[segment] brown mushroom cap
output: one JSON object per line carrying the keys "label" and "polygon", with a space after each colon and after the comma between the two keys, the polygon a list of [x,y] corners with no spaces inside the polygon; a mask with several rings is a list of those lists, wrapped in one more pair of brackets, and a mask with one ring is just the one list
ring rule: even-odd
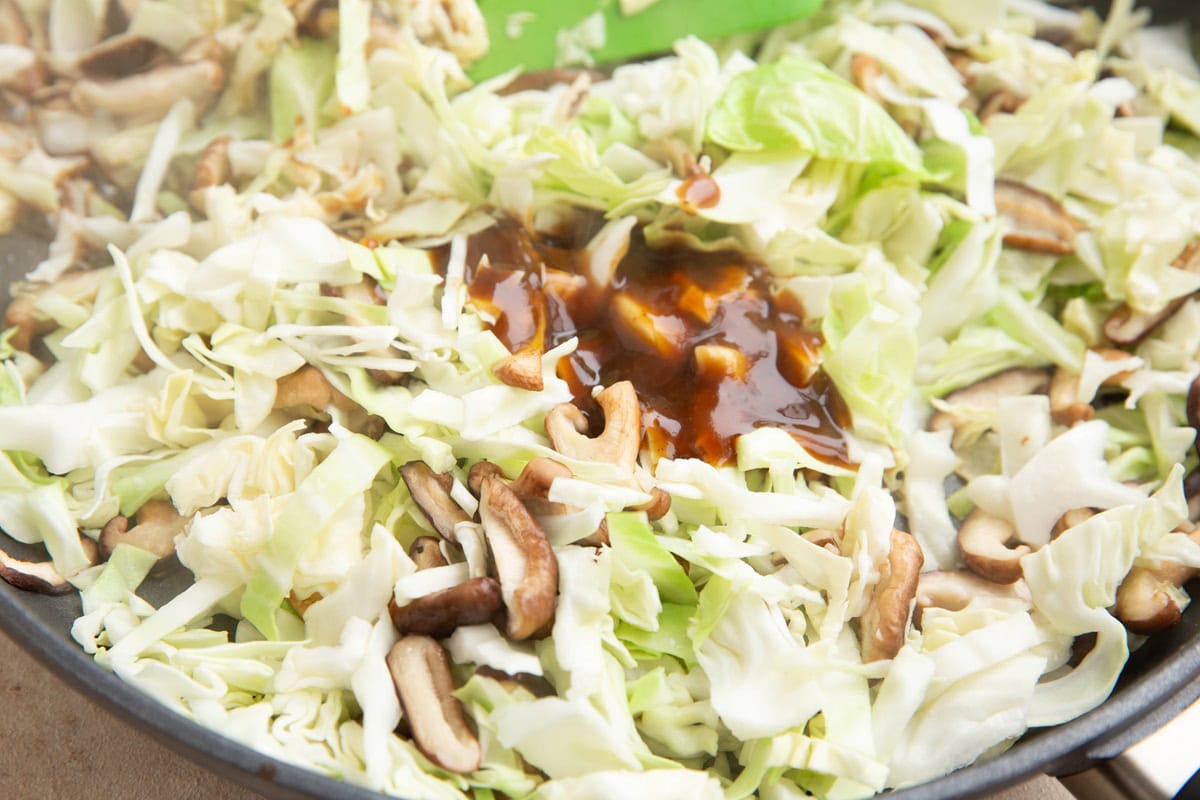
{"label": "brown mushroom cap", "polygon": [[513,491],[499,477],[489,476],[483,480],[480,513],[484,533],[493,557],[507,611],[506,632],[509,638],[516,640],[526,639],[543,629],[553,618],[557,602],[558,572],[557,558],[541,526]]}
{"label": "brown mushroom cap", "polygon": [[[1180,618],[1182,610],[1181,601],[1186,599],[1180,587],[1198,574],[1200,570],[1174,563],[1164,562],[1155,567],[1134,566],[1118,588],[1114,613],[1130,631],[1140,634],[1151,634],[1171,626]],[[1200,529],[1194,529],[1187,534],[1194,541],[1200,544]]]}
{"label": "brown mushroom cap", "polygon": [[894,528],[891,533],[891,548],[887,559],[880,568],[880,576],[871,601],[861,620],[862,657],[865,663],[894,658],[903,644],[912,602],[916,594],[921,567],[924,562],[923,553],[915,538]]}
{"label": "brown mushroom cap", "polygon": [[50,595],[61,595],[71,592],[74,587],[55,568],[52,562],[31,562],[15,558],[0,549],[0,579],[21,590]]}
{"label": "brown mushroom cap", "polygon": [[129,519],[123,516],[116,516],[104,526],[98,541],[101,552],[107,559],[119,544],[128,544],[154,554],[161,561],[175,554],[175,539],[185,528],[189,518],[181,517],[172,504],[163,500],[149,500],[134,515],[134,527],[129,527]]}
{"label": "brown mushroom cap", "polygon": [[986,515],[977,508],[964,521],[958,531],[958,541],[965,563],[971,571],[989,581],[1006,584],[1014,582],[1022,577],[1020,558],[1033,551],[1025,544],[1010,548],[1007,544],[1015,539],[1016,531],[1007,521]]}
{"label": "brown mushroom cap", "polygon": [[400,702],[418,748],[433,762],[447,771],[463,774],[478,770],[481,760],[481,750],[477,739],[468,725],[461,702],[451,694],[456,689],[444,648],[430,637],[410,635],[402,638],[393,646],[386,659]]}
{"label": "brown mushroom cap", "polygon": [[1134,567],[1118,587],[1115,614],[1130,632],[1146,635],[1166,629],[1178,621],[1181,615],[1181,607],[1176,598],[1177,587],[1155,575],[1153,570],[1142,567]]}
{"label": "brown mushroom cap", "polygon": [[493,578],[484,576],[471,579],[452,587],[415,598],[404,606],[397,605],[393,599],[389,604],[389,612],[395,627],[399,633],[425,635],[440,639],[451,635],[458,627],[485,623],[492,619],[502,606],[503,602],[500,584]]}
{"label": "brown mushroom cap", "polygon": [[415,461],[406,464],[400,468],[399,472],[415,503],[441,537],[456,543],[455,525],[461,522],[467,522],[471,519],[453,499],[450,494],[452,478],[448,473],[439,475],[423,462]]}
{"label": "brown mushroom cap", "polygon": [[106,38],[82,53],[75,63],[80,72],[91,78],[116,78],[138,72],[145,68],[154,57],[162,53],[162,48],[155,42],[136,34],[126,32]]}

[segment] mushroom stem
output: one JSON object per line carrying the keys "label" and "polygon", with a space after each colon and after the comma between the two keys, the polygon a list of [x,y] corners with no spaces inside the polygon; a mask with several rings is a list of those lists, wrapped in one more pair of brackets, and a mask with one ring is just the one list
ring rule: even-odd
{"label": "mushroom stem", "polygon": [[606,388],[595,398],[604,412],[605,426],[600,436],[593,438],[586,437],[587,423],[581,411],[574,405],[567,403],[557,406],[546,415],[545,424],[547,435],[556,451],[576,460],[610,463],[626,473],[632,474],[636,466],[641,439],[641,416],[636,391],[630,381],[621,381]]}
{"label": "mushroom stem", "polygon": [[99,538],[99,547],[106,559],[120,543],[128,544],[154,554],[161,561],[175,554],[175,538],[184,531],[189,519],[179,515],[172,503],[162,500],[149,500],[134,515],[135,526],[129,528],[129,519],[123,516],[114,517],[104,527]]}

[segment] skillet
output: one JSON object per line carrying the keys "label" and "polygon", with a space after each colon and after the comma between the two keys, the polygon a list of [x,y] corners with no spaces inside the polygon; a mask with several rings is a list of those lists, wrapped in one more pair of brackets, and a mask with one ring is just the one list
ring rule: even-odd
{"label": "skillet", "polygon": [[[1039,772],[1060,776],[1071,775],[1117,755],[1158,728],[1200,696],[1200,602],[1189,607],[1177,625],[1151,638],[1132,655],[1112,696],[1098,708],[1062,726],[1031,732],[1005,753],[930,782],[889,794],[897,800],[935,800],[976,797],[1001,789]],[[0,628],[51,670],[104,707],[190,759],[265,796],[287,800],[382,800],[386,796],[265,756],[181,716],[95,664],[69,637],[70,625],[81,612],[78,594],[52,597],[19,591],[0,581]],[[18,231],[0,239],[0,286],[6,287],[30,269],[44,255],[45,243],[35,234]],[[139,593],[158,606],[191,583],[185,570],[178,568],[148,578]],[[1200,28],[1200,7],[1189,0],[1162,0],[1142,3],[1155,11],[1155,23],[1187,19]],[[43,558],[34,548],[20,545],[0,534],[0,545],[20,558]],[[1,292],[0,311],[8,299],[7,292]],[[1108,3],[1092,3],[1103,11]]]}

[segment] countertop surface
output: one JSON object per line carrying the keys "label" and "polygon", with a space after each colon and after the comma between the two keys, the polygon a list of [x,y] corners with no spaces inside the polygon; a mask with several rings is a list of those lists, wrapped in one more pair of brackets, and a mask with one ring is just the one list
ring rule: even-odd
{"label": "countertop surface", "polygon": [[[197,766],[93,703],[48,671],[0,631],[0,757],[0,794],[8,800],[87,800],[118,797],[122,800],[255,800],[259,795]],[[1069,800],[1072,796],[1055,780],[1039,778],[995,796],[990,800]]]}

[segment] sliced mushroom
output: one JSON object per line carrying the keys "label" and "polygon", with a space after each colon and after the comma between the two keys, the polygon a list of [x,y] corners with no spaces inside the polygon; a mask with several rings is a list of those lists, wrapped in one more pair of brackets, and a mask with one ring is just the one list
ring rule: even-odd
{"label": "sliced mushroom", "polygon": [[605,426],[600,436],[593,438],[587,436],[588,425],[583,413],[573,404],[565,403],[555,407],[546,415],[545,426],[548,438],[556,451],[570,458],[580,460],[613,464],[624,472],[632,474],[636,466],[641,437],[641,414],[635,389],[630,381],[621,381],[603,390],[596,398],[605,415]]}
{"label": "sliced mushroom", "polygon": [[193,170],[188,199],[192,206],[200,211],[205,209],[205,190],[228,182],[231,171],[231,166],[228,151],[232,137],[226,135],[215,138],[207,144],[197,157]]}
{"label": "sliced mushroom", "polygon": [[10,343],[15,349],[28,351],[35,337],[44,335],[58,328],[58,323],[37,311],[37,304],[46,293],[52,291],[63,295],[78,303],[87,303],[93,301],[102,283],[112,275],[111,268],[96,270],[74,270],[65,273],[53,283],[22,284],[5,310],[3,328],[18,328]]}
{"label": "sliced mushroom", "polygon": [[862,658],[865,663],[894,658],[903,645],[912,601],[916,595],[920,571],[924,558],[919,543],[909,534],[893,528],[890,539],[891,545],[888,557],[880,569],[880,577],[869,605],[861,619]]}
{"label": "sliced mushroom", "polygon": [[[997,374],[951,393],[944,398],[944,402],[951,406],[974,410],[993,410],[1001,398],[1026,396],[1046,392],[1050,383],[1050,377],[1044,370],[1028,368],[1014,368]],[[937,431],[955,427],[954,417],[950,412],[939,411],[930,419],[929,430]]]}
{"label": "sliced mushroom", "polygon": [[[1155,567],[1134,566],[1118,588],[1115,609],[1115,614],[1130,632],[1146,635],[1160,631],[1172,625],[1179,620],[1182,610],[1182,586],[1200,571],[1194,568],[1165,563]],[[1193,530],[1188,536],[1200,544],[1200,530]]]}
{"label": "sliced mushroom", "polygon": [[318,368],[311,365],[305,365],[294,372],[277,380],[276,397],[273,405],[274,409],[290,409],[306,407],[322,411],[332,405],[343,410],[352,410],[356,404],[335,388]]}
{"label": "sliced mushroom", "polygon": [[216,61],[202,60],[195,62],[158,67],[149,71],[110,81],[82,80],[75,83],[70,92],[72,103],[84,113],[99,110],[121,117],[160,118],[179,100],[185,98],[191,99],[199,111],[207,107],[222,87],[225,77],[224,69]]}
{"label": "sliced mushroom", "polygon": [[1005,245],[1018,249],[1053,255],[1067,255],[1074,252],[1074,241],[1080,225],[1059,202],[1044,193],[1025,184],[1010,180],[998,179],[995,184],[995,199],[999,214],[1008,220],[1010,227],[1003,240]]}
{"label": "sliced mushroom", "polygon": [[475,771],[480,766],[481,750],[478,741],[468,725],[461,702],[453,696],[455,687],[446,652],[436,641],[426,636],[410,635],[402,638],[393,646],[386,659],[400,702],[417,746],[432,762],[449,771],[462,774]]}
{"label": "sliced mushroom", "polygon": [[655,487],[650,491],[651,499],[645,503],[634,506],[629,510],[645,512],[648,519],[652,521],[660,519],[667,514],[670,509],[672,500],[670,494],[659,487]]}
{"label": "sliced mushroom", "polygon": [[438,539],[428,536],[422,536],[415,539],[409,550],[409,555],[415,564],[418,570],[441,567],[449,564],[443,553]]}
{"label": "sliced mushroom", "polygon": [[184,531],[189,519],[179,515],[172,503],[162,500],[149,500],[134,514],[134,525],[130,528],[128,517],[116,516],[104,526],[98,541],[101,552],[107,559],[119,544],[128,544],[154,554],[160,561],[175,554],[175,538]]}
{"label": "sliced mushroom", "polygon": [[[1188,301],[1186,296],[1173,299],[1160,311],[1153,313],[1136,311],[1125,303],[1113,311],[1103,324],[1103,333],[1113,342],[1122,347],[1136,346],[1176,313]],[[1200,272],[1200,243],[1190,242],[1172,263],[1173,267],[1191,272]]]}
{"label": "sliced mushroom", "polygon": [[983,102],[978,113],[979,120],[986,125],[993,116],[998,113],[1011,114],[1018,110],[1026,100],[1007,89],[1000,89],[987,97]]}
{"label": "sliced mushroom", "polygon": [[155,42],[139,35],[127,32],[103,39],[98,43],[81,54],[76,63],[80,71],[89,78],[117,78],[142,71],[154,57],[162,52],[161,47]]}
{"label": "sliced mushroom", "polygon": [[434,472],[423,462],[415,461],[406,464],[398,470],[415,503],[429,521],[437,533],[447,540],[453,542],[457,541],[454,529],[456,524],[470,521],[470,517],[451,497],[450,490],[453,484],[453,479],[448,473],[440,475]]}
{"label": "sliced mushroom", "polygon": [[838,539],[837,533],[829,529],[812,529],[802,534],[802,538],[837,555],[841,555],[840,545]]}
{"label": "sliced mushroom", "polygon": [[1079,399],[1079,375],[1059,367],[1055,370],[1049,389],[1051,415],[1056,422],[1069,426],[1092,419],[1095,411],[1090,404]]}
{"label": "sliced mushroom", "polygon": [[511,488],[531,512],[538,514],[559,514],[567,512],[567,507],[560,503],[549,501],[549,493],[554,481],[559,478],[569,479],[573,477],[571,470],[564,465],[549,458],[534,458],[527,463],[520,474],[511,484]]}
{"label": "sliced mushroom", "polygon": [[509,692],[520,689],[530,692],[534,697],[543,697],[554,696],[556,692],[552,684],[542,676],[528,673],[519,673],[513,674],[505,672],[487,665],[479,665],[474,674],[494,680]]}
{"label": "sliced mushroom", "polygon": [[1050,537],[1052,541],[1066,531],[1082,523],[1097,513],[1096,509],[1084,507],[1067,510],[1056,522],[1051,531]]}
{"label": "sliced mushroom", "polygon": [[964,521],[958,531],[958,542],[965,563],[971,571],[989,581],[1005,584],[1013,583],[1022,577],[1020,558],[1033,551],[1025,544],[1014,547],[1007,546],[1016,538],[1016,531],[1007,521],[986,515],[977,508]]}
{"label": "sliced mushroom", "polygon": [[492,619],[503,605],[501,587],[495,578],[484,576],[471,579],[452,587],[415,598],[406,605],[400,606],[393,601],[389,603],[389,612],[395,627],[399,633],[425,635],[440,639],[451,635],[457,627],[485,623]]}
{"label": "sliced mushroom", "polygon": [[917,588],[914,624],[919,626],[922,613],[926,608],[935,607],[955,612],[964,609],[976,598],[1026,600],[1030,597],[1027,585],[1021,580],[1005,585],[986,580],[965,570],[950,571],[933,571],[920,574]]}
{"label": "sliced mushroom", "polygon": [[513,491],[497,476],[487,476],[482,483],[480,515],[484,533],[493,557],[507,611],[506,634],[514,640],[526,639],[545,628],[553,618],[557,602],[558,566],[555,554],[541,526]]}
{"label": "sliced mushroom", "polygon": [[21,590],[51,595],[61,595],[71,592],[74,587],[55,568],[52,562],[31,562],[15,558],[0,550],[0,579]]}
{"label": "sliced mushroom", "polygon": [[56,329],[57,325],[52,319],[42,317],[36,310],[36,304],[41,296],[41,292],[23,292],[16,295],[6,308],[4,316],[4,327],[17,329],[9,341],[12,347],[28,353],[35,338],[46,334]]}
{"label": "sliced mushroom", "polygon": [[469,471],[468,476],[468,487],[472,493],[477,496],[481,494],[483,480],[487,477],[492,476],[496,476],[503,479],[503,472],[498,465],[488,461],[480,461],[473,465]]}
{"label": "sliced mushroom", "polygon": [[542,391],[544,387],[544,379],[542,371],[542,353],[540,349],[526,350],[508,356],[495,363],[492,368],[493,374],[503,383],[513,387],[530,391]]}

